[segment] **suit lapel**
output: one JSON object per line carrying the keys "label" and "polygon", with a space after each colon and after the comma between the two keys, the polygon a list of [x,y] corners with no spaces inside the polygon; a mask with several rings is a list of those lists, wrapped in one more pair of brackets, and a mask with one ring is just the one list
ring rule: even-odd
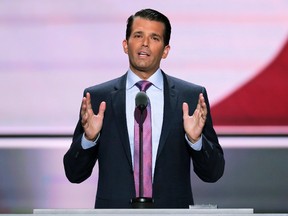
{"label": "suit lapel", "polygon": [[[112,107],[113,111],[117,117],[115,120],[120,134],[120,138],[127,158],[132,169],[132,161],[131,152],[129,139],[127,126],[126,115],[126,85],[127,73],[121,77],[120,76],[119,82],[117,82],[115,86],[115,91],[111,92],[112,103]],[[171,118],[171,113],[175,113],[176,106],[178,98],[178,92],[174,85],[173,80],[163,72],[164,88],[164,104],[163,124],[158,148],[157,152],[157,156],[156,161],[160,155],[164,146],[170,131],[170,127],[172,123],[173,118]]]}
{"label": "suit lapel", "polygon": [[131,167],[132,169],[132,160],[130,147],[129,140],[127,125],[126,116],[126,87],[126,83],[127,73],[121,77],[120,78],[118,83],[116,83],[114,92],[112,92],[112,105],[113,111],[115,114],[116,118],[115,120],[119,131],[121,142],[122,144],[128,160]]}
{"label": "suit lapel", "polygon": [[164,107],[163,124],[159,143],[156,160],[160,155],[161,153],[169,133],[171,126],[173,118],[171,118],[171,115],[176,112],[175,111],[178,98],[178,94],[172,79],[164,73],[163,72],[164,88]]}

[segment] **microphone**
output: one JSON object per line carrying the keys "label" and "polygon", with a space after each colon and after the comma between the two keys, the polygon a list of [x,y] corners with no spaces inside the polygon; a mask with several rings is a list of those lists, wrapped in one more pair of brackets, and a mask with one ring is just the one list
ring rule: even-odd
{"label": "microphone", "polygon": [[145,92],[141,91],[139,92],[138,92],[135,98],[135,102],[136,106],[141,112],[142,113],[146,108],[148,104],[148,97]]}
{"label": "microphone", "polygon": [[152,198],[143,197],[143,189],[144,185],[143,178],[143,130],[143,124],[145,119],[147,115],[147,111],[146,107],[147,107],[149,101],[148,97],[144,91],[139,91],[141,92],[138,92],[135,98],[135,104],[137,108],[134,113],[135,120],[138,122],[139,126],[139,192],[140,196],[132,199],[131,200],[132,208],[152,208],[153,206],[153,202]]}

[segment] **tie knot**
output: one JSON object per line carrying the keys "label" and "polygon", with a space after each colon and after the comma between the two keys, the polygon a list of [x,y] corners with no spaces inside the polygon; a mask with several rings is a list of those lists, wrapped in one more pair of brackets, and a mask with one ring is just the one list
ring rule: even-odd
{"label": "tie knot", "polygon": [[147,92],[145,91],[153,84],[150,82],[145,80],[141,80],[143,81],[140,81],[135,84],[140,90],[141,91]]}

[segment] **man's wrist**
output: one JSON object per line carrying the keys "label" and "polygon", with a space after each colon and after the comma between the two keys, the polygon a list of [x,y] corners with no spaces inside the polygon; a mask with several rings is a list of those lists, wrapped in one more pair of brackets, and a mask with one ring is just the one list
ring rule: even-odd
{"label": "man's wrist", "polygon": [[86,133],[84,131],[84,136],[87,141],[96,142],[98,138],[99,134],[96,134],[96,136],[92,138],[92,139],[87,137]]}
{"label": "man's wrist", "polygon": [[201,137],[201,134],[198,138],[194,139],[196,138],[193,138],[187,134],[187,137],[189,141],[193,144],[197,142],[197,140],[198,142]]}
{"label": "man's wrist", "polygon": [[191,148],[197,151],[200,151],[202,148],[202,134],[200,137],[195,143],[192,143],[189,139],[187,134],[185,134],[185,138],[187,142]]}
{"label": "man's wrist", "polygon": [[85,135],[85,133],[83,133],[82,138],[81,145],[83,149],[88,149],[95,146],[96,145],[100,135],[100,133],[98,134],[96,138],[92,141],[87,139]]}

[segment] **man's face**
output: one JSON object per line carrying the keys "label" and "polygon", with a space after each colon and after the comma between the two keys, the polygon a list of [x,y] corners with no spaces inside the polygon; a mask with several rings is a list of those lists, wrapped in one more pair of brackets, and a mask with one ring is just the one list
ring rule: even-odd
{"label": "man's face", "polygon": [[160,66],[161,59],[167,57],[170,47],[170,45],[164,46],[164,40],[163,36],[165,27],[163,23],[155,21],[152,21],[138,17],[136,17],[133,22],[131,34],[128,40],[123,40],[123,48],[125,53],[128,54],[130,66],[131,70],[142,79],[146,79],[150,77]]}

